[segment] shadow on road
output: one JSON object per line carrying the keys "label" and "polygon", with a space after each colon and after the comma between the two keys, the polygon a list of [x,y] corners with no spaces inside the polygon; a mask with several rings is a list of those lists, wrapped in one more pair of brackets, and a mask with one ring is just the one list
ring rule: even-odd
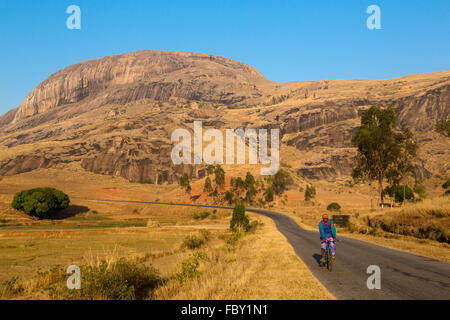
{"label": "shadow on road", "polygon": [[320,265],[321,267],[320,259],[322,258],[321,254],[318,254],[316,253],[311,256],[316,260],[316,261],[319,267]]}

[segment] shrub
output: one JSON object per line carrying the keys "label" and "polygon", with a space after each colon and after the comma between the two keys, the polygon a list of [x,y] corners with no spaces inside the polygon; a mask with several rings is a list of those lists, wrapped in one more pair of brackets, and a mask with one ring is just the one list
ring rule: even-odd
{"label": "shrub", "polygon": [[304,196],[305,196],[305,200],[308,201],[314,198],[316,194],[316,190],[314,186],[310,185],[307,185],[306,188]]}
{"label": "shrub", "polygon": [[21,191],[15,195],[12,203],[12,207],[17,210],[22,211],[31,216],[35,216],[40,219],[47,218],[51,218],[53,214],[67,207],[70,201],[68,196],[61,191],[47,187],[42,187]]}
{"label": "shrub", "polygon": [[202,220],[206,218],[210,215],[210,212],[206,211],[205,211],[198,213],[194,213],[193,218],[197,220],[200,219]]}
{"label": "shrub", "polygon": [[183,246],[184,246],[190,249],[196,249],[200,247],[204,244],[204,240],[194,235],[188,235],[183,241]]}
{"label": "shrub", "polygon": [[334,202],[330,203],[327,207],[327,210],[330,211],[339,212],[341,208],[341,207],[338,203]]}
{"label": "shrub", "polygon": [[196,249],[200,247],[210,239],[211,233],[207,230],[203,230],[200,232],[200,236],[192,235],[187,236],[183,241],[183,246],[188,248],[191,249]]}
{"label": "shrub", "polygon": [[248,216],[245,215],[245,206],[242,204],[236,204],[233,210],[232,219],[231,217],[230,225],[230,229],[233,231],[237,232],[248,231],[249,221]]}
{"label": "shrub", "polygon": [[198,270],[200,265],[199,258],[200,260],[200,255],[196,254],[193,254],[193,255],[182,262],[181,265],[180,269],[175,275],[175,279],[177,279],[179,283],[183,283],[187,280],[192,279],[201,275],[201,272]]}
{"label": "shrub", "polygon": [[146,299],[151,297],[153,291],[162,281],[157,270],[151,266],[144,265],[139,259],[133,258],[122,258],[112,262],[102,261],[97,264],[89,264],[80,266],[82,278],[81,283],[81,289],[77,290],[71,290],[67,288],[66,281],[68,276],[64,268],[58,265],[44,271],[38,271],[33,277],[30,282],[29,289],[42,292],[47,291],[51,299],[66,300],[94,300],[92,299],[123,300]]}

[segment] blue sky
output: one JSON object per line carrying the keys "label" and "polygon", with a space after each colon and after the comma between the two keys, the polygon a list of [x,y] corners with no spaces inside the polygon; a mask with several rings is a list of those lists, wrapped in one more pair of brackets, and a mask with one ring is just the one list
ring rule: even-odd
{"label": "blue sky", "polygon": [[[51,74],[64,67],[84,60],[139,50],[152,49],[197,52],[219,55],[238,60],[257,68],[267,79],[280,82],[305,80],[364,78],[369,79],[385,79],[409,74],[450,69],[450,0],[370,0],[312,0],[308,1],[292,0],[208,0],[131,0],[127,1],[73,0],[32,1],[28,0],[0,0],[0,114],[18,106],[32,89]],[[381,30],[369,30],[366,26],[367,15],[366,8],[374,3],[381,8]],[[81,7],[81,30],[69,30],[66,26],[67,15],[66,8],[73,4]]]}

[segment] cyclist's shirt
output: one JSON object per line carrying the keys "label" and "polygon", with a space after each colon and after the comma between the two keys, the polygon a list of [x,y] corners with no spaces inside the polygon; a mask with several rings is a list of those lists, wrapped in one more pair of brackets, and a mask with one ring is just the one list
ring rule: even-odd
{"label": "cyclist's shirt", "polygon": [[331,220],[327,220],[329,221],[325,224],[322,219],[319,224],[320,239],[322,240],[326,238],[335,238],[336,236],[336,229],[333,221]]}

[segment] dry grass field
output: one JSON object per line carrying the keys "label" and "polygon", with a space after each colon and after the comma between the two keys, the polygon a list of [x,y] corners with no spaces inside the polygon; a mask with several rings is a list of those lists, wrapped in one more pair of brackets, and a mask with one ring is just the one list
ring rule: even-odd
{"label": "dry grass field", "polygon": [[[155,185],[133,184],[121,178],[113,178],[67,168],[63,169],[45,169],[3,178],[0,183],[0,282],[4,284],[2,298],[36,299],[69,298],[63,295],[52,296],[41,291],[46,288],[60,287],[67,277],[64,268],[72,264],[83,266],[98,265],[99,261],[106,260],[110,264],[123,258],[138,260],[139,264],[153,266],[165,282],[156,288],[151,298],[158,299],[329,299],[333,298],[299,259],[284,237],[279,233],[271,220],[251,213],[251,221],[260,221],[257,229],[241,239],[232,239],[232,234],[229,230],[230,210],[221,210],[126,203],[108,203],[97,200],[102,199],[121,199],[171,201],[175,202],[179,187],[171,185]],[[36,220],[9,207],[14,194],[21,190],[43,185],[54,187],[66,192],[71,197],[71,206],[62,212],[58,220]],[[186,259],[190,259],[196,251],[200,254],[198,276],[181,282],[174,278]],[[198,249],[193,251],[182,244],[188,236],[200,236],[203,229],[208,231],[208,241]],[[106,298],[100,295],[94,298]]]}

